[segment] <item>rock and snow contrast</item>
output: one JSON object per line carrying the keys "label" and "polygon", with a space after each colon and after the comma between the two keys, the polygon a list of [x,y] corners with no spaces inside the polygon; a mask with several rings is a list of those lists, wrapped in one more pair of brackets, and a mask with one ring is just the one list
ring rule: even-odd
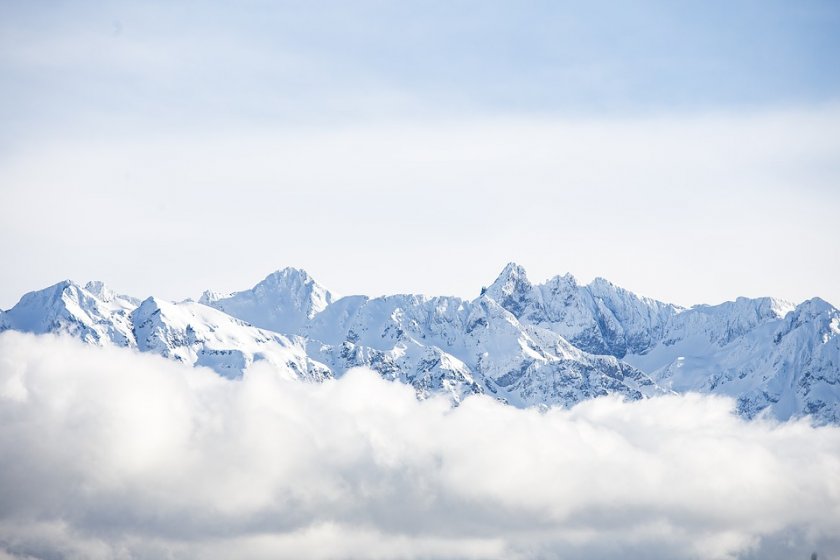
{"label": "rock and snow contrast", "polygon": [[809,414],[820,423],[840,423],[840,311],[817,297],[797,305],[769,298],[739,298],[734,302],[685,308],[638,296],[601,278],[582,286],[570,275],[553,277],[543,284],[531,284],[523,268],[509,263],[495,281],[475,299],[410,295],[336,297],[302,270],[287,268],[271,274],[253,288],[227,295],[208,291],[198,301],[168,302],[152,297],[143,300],[115,293],[98,281],[82,285],[67,281],[24,295],[16,306],[0,314],[0,330],[68,334],[91,344],[125,346],[191,364],[210,367],[225,377],[238,377],[255,361],[266,360],[296,378],[313,382],[341,375],[354,366],[368,366],[386,378],[412,384],[420,398],[444,392],[456,403],[469,394],[485,393],[518,407],[561,404],[565,406],[610,393],[634,400],[671,392],[695,391],[736,397],[740,414],[751,418],[765,411],[780,419]]}

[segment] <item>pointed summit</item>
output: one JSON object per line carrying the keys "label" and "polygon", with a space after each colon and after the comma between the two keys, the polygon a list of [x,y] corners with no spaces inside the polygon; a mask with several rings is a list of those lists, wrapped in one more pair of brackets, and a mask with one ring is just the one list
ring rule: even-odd
{"label": "pointed summit", "polygon": [[514,262],[510,262],[504,268],[492,285],[486,290],[484,295],[493,299],[500,305],[518,317],[528,304],[533,292],[533,287],[528,278],[525,269]]}
{"label": "pointed summit", "polygon": [[288,267],[274,271],[267,276],[252,289],[255,291],[260,291],[266,293],[280,291],[298,291],[303,290],[314,291],[325,295],[330,293],[319,285],[315,281],[305,270],[291,267]]}
{"label": "pointed summit", "polygon": [[79,304],[83,297],[81,287],[69,280],[63,280],[51,286],[24,294],[16,305],[8,311],[6,315],[7,319],[15,329],[38,334],[49,332],[61,317],[75,317],[82,314]]}
{"label": "pointed summit", "polygon": [[[109,296],[104,298],[101,290],[94,293],[69,280],[65,280],[46,288],[25,294],[16,305],[4,314],[7,326],[16,330],[38,334],[50,332],[67,333],[92,343],[101,344],[113,343],[122,346],[128,345],[132,338],[128,315],[135,306],[136,299],[114,294],[108,290]],[[101,283],[89,283],[88,287],[105,289]]]}
{"label": "pointed summit", "polygon": [[530,287],[531,285],[524,267],[514,262],[509,262],[503,269],[491,286],[491,288],[496,287],[503,290],[508,293],[512,290],[516,289],[517,286],[526,285]]}
{"label": "pointed summit", "polygon": [[276,271],[270,274],[251,289],[225,295],[207,291],[201,296],[200,303],[213,307],[258,327],[286,334],[297,334],[306,323],[330,304],[334,299],[332,293],[319,284],[305,270],[288,267]]}
{"label": "pointed summit", "polygon": [[501,272],[500,276],[507,276],[526,277],[526,272],[524,267],[515,262],[512,261],[507,263]]}
{"label": "pointed summit", "polygon": [[327,307],[334,299],[332,293],[315,281],[305,270],[291,267],[286,267],[270,274],[253,288],[253,293],[266,299],[274,299],[292,296],[290,302],[296,310],[304,314],[307,319],[311,319],[318,313]]}

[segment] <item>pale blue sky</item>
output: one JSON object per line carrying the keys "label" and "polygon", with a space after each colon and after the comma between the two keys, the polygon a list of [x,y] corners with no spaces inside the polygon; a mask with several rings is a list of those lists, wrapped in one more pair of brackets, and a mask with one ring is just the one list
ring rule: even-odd
{"label": "pale blue sky", "polygon": [[281,265],[303,266],[330,287],[344,293],[414,291],[472,296],[509,260],[521,261],[537,280],[568,270],[586,280],[598,274],[645,294],[686,304],[768,294],[797,300],[817,294],[840,303],[840,259],[835,240],[840,206],[840,3],[827,1],[585,2],[20,2],[0,3],[0,204],[6,217],[0,225],[0,260],[7,263],[0,284],[0,308],[10,307],[23,292],[66,278],[102,278],[125,292],[174,298],[197,296],[204,288],[243,289]]}
{"label": "pale blue sky", "polygon": [[196,120],[245,119],[306,122],[398,117],[402,115],[516,113],[615,114],[799,104],[832,101],[840,88],[840,5],[835,1],[602,2],[146,2],[4,2],[0,8],[2,38],[3,120],[23,126],[78,122],[81,117],[135,119],[176,127]]}

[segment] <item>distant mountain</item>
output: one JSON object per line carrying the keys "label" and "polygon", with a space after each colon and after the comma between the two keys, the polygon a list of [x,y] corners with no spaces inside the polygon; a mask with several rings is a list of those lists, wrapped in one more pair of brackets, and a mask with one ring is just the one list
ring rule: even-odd
{"label": "distant mountain", "polygon": [[130,346],[133,339],[130,313],[140,304],[137,299],[115,293],[99,282],[90,282],[84,287],[67,280],[41,290],[25,294],[14,307],[5,313],[5,320],[8,328],[37,334],[50,333],[66,333],[90,343],[99,344],[109,343],[120,346]]}
{"label": "distant mountain", "polygon": [[715,306],[697,306],[678,315],[670,322],[663,338],[645,354],[624,357],[626,361],[648,372],[663,386],[678,392],[695,391],[730,395],[738,399],[739,411],[749,418],[769,407],[780,419],[807,413],[830,422],[840,422],[840,312],[825,301],[815,298],[796,306],[768,298],[751,299],[740,299]]}
{"label": "distant mountain", "polygon": [[284,333],[298,332],[320,312],[332,303],[333,295],[327,290],[318,284],[303,270],[292,268],[286,268],[272,273],[251,289],[228,294],[223,294],[207,291],[199,298],[199,303],[212,307],[248,322],[258,327]]}
{"label": "distant mountain", "polygon": [[206,306],[192,302],[172,303],[150,298],[141,302],[135,298],[116,294],[101,283],[92,282],[83,287],[71,281],[64,281],[45,289],[24,295],[17,305],[4,314],[5,328],[40,334],[47,333],[68,334],[91,344],[123,346],[156,353],[168,358],[190,364],[208,366],[227,377],[237,377],[256,360],[266,360],[290,372],[297,378],[319,380],[329,377],[331,373],[327,367],[308,358],[305,352],[305,340],[255,328],[238,319]]}
{"label": "distant mountain", "polygon": [[[316,317],[303,334],[311,339],[327,343],[320,355],[338,371],[356,365],[368,365],[425,389],[430,388],[423,384],[419,385],[414,379],[427,375],[431,362],[407,358],[432,351],[441,381],[430,389],[439,390],[441,385],[459,396],[469,392],[486,392],[518,406],[559,403],[569,405],[588,398],[615,393],[635,400],[661,392],[648,376],[611,356],[596,356],[577,349],[555,332],[536,326],[522,323],[490,297],[482,296],[471,302],[451,297],[428,297],[413,295],[396,295],[372,299],[356,296],[340,299]],[[343,355],[353,356],[346,362]]]}
{"label": "distant mountain", "polygon": [[224,295],[208,291],[198,300],[177,303],[119,295],[96,281],[83,286],[67,281],[24,295],[16,306],[0,315],[0,328],[39,333],[65,333],[92,344],[125,346],[195,365],[207,366],[228,377],[237,377],[256,360],[268,361],[295,378],[316,382],[340,374],[355,366],[368,366],[387,378],[411,384],[421,397],[444,393],[457,403],[469,394],[485,393],[516,406],[570,404],[612,393],[628,399],[640,399],[668,392],[695,391],[735,396],[741,414],[750,418],[766,410],[781,419],[810,413],[818,422],[840,422],[840,312],[828,303],[815,298],[797,305],[769,298],[742,298],[715,306],[701,305],[687,309],[633,294],[601,278],[582,286],[570,275],[557,276],[542,284],[531,284],[523,268],[512,263],[475,300],[414,295],[336,297],[300,269],[287,268],[271,274],[251,289]]}
{"label": "distant mountain", "polygon": [[132,313],[132,331],[138,350],[152,352],[190,364],[211,367],[224,376],[239,377],[248,366],[259,360],[264,360],[292,374],[294,378],[319,381],[331,377],[332,373],[327,367],[309,358],[305,350],[306,341],[298,337],[292,337],[257,328],[222,312],[195,302],[171,303],[148,297]]}
{"label": "distant mountain", "polygon": [[662,337],[665,327],[673,317],[682,311],[680,307],[641,297],[599,278],[586,286],[580,286],[571,275],[556,276],[541,285],[531,285],[522,266],[510,262],[485,293],[520,320],[529,324],[538,325],[558,333],[580,349],[597,354],[608,354],[621,358],[630,353],[642,353],[649,349]]}

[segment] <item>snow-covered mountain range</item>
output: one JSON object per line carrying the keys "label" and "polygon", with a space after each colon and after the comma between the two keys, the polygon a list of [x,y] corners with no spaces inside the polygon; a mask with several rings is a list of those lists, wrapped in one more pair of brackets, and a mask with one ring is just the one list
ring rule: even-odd
{"label": "snow-covered mountain range", "polygon": [[485,393],[516,406],[571,404],[602,395],[617,394],[632,400],[669,392],[697,391],[735,396],[741,414],[750,418],[765,410],[781,419],[810,413],[818,422],[840,423],[840,311],[818,297],[796,305],[770,298],[742,299],[713,306],[699,305],[688,309],[635,295],[600,278],[581,286],[569,275],[555,277],[542,284],[532,284],[521,266],[509,263],[494,282],[473,300],[415,295],[336,297],[302,270],[287,268],[271,274],[251,289],[228,294],[205,292],[198,301],[168,302],[152,297],[143,300],[116,293],[97,281],[82,285],[67,281],[24,295],[15,307],[0,314],[0,330],[67,334],[92,344],[130,347],[190,364],[210,367],[221,375],[236,378],[254,361],[267,360],[289,376],[313,382],[340,375],[354,366],[369,366],[385,377],[411,384],[421,397],[444,392],[457,402],[472,393]]}

